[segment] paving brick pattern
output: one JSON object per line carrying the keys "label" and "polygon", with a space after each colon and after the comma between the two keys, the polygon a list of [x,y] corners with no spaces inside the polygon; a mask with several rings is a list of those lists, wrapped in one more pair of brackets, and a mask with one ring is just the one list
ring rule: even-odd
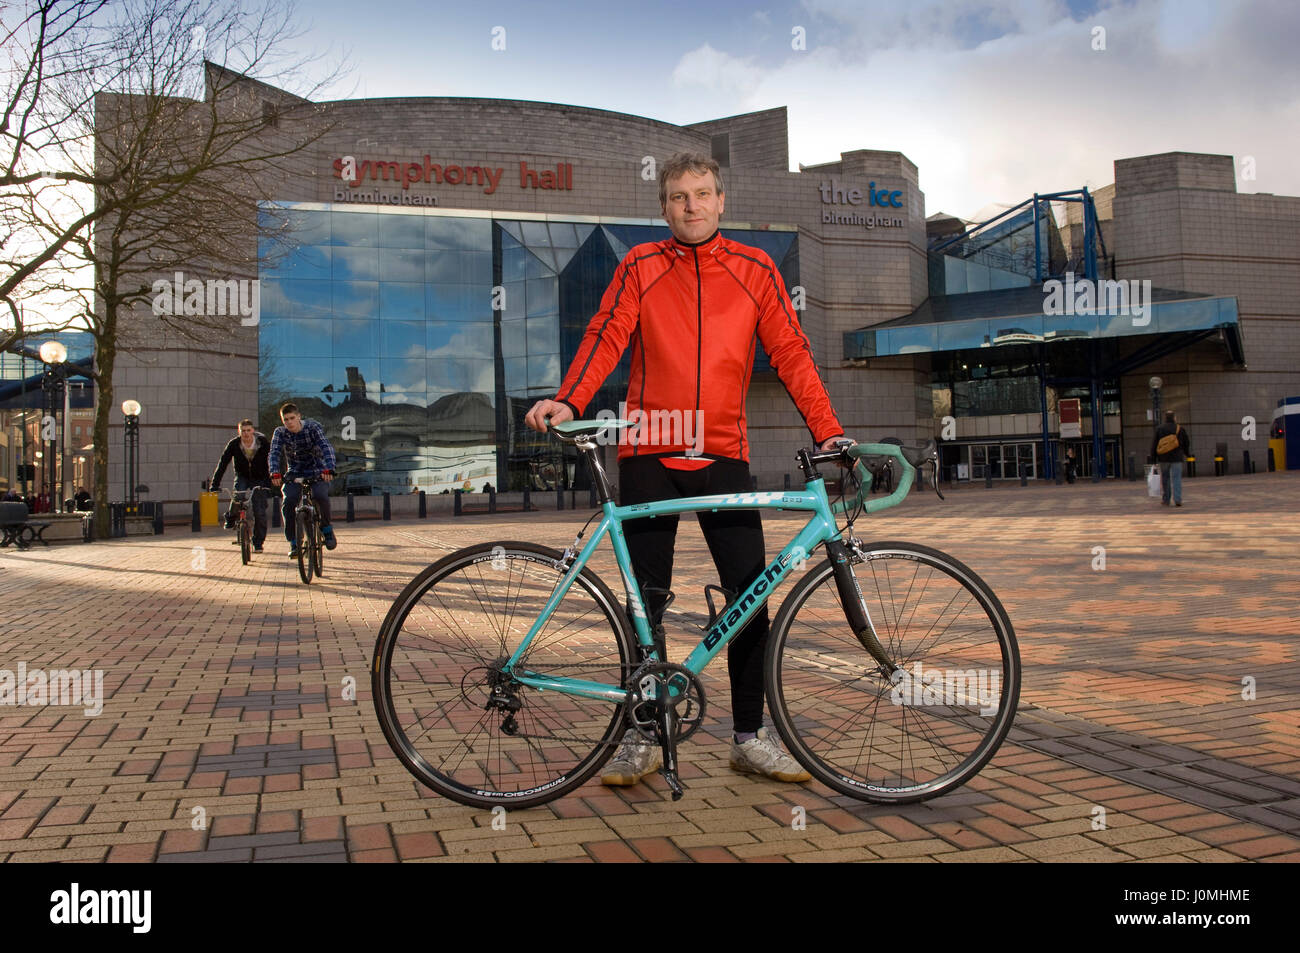
{"label": "paving brick pattern", "polygon": [[[500,817],[452,803],[420,787],[392,757],[373,713],[367,670],[375,636],[395,594],[420,568],[456,547],[492,539],[531,539],[563,547],[587,515],[569,512],[342,526],[324,579],[304,587],[274,536],[266,554],[244,568],[225,534],[169,528],[166,536],[0,553],[0,669],[103,669],[105,702],[97,718],[76,707],[0,706],[0,860],[189,862],[594,861],[1294,861],[1300,859],[1300,587],[1293,513],[1300,474],[1189,479],[1184,509],[1161,508],[1137,483],[956,489],[943,504],[928,494],[859,525],[864,539],[910,539],[952,552],[997,590],[1017,630],[1025,666],[1020,712],[1010,738],[982,774],[951,796],[905,808],[863,805],[813,783],[793,786],[736,775],[727,767],[728,693],[721,663],[706,672],[710,720],[681,751],[686,798],[673,803],[661,778],[616,791],[591,783],[567,799]],[[702,585],[713,581],[705,547],[693,522],[682,523],[669,653],[680,659],[706,618]],[[795,518],[771,517],[768,542],[795,530]]]}

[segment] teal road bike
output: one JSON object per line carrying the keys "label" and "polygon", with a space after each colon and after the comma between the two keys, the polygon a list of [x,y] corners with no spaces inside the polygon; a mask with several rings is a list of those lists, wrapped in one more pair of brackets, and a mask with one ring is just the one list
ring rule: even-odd
{"label": "teal road bike", "polygon": [[[371,667],[377,717],[398,760],[423,784],[454,801],[477,807],[523,808],[553,800],[583,785],[603,766],[629,727],[663,748],[663,775],[674,799],[681,797],[676,748],[703,724],[707,699],[700,674],[786,580],[798,577],[772,622],[764,658],[766,695],[772,719],[789,752],[819,781],[840,794],[872,803],[909,803],[948,793],[970,779],[991,759],[1013,723],[1022,670],[1013,628],[998,598],[976,574],[953,557],[913,542],[863,542],[853,532],[856,519],[902,502],[914,485],[918,466],[938,470],[933,441],[923,450],[878,443],[796,454],[806,482],[802,490],[711,495],[618,507],[597,450],[596,433],[623,420],[554,425],[551,434],[577,448],[590,470],[601,508],[563,551],[524,541],[489,542],[452,552],[417,575],[398,596],[381,627]],[[666,659],[660,610],[652,619],[632,567],[622,525],[626,520],[729,508],[806,511],[809,520],[743,593],[723,593],[727,604],[714,612],[715,585],[705,589],[711,615],[700,642],[679,665]],[[608,536],[626,593],[621,601],[587,564]],[[903,475],[889,497],[868,498],[871,478],[864,463],[896,459]],[[843,477],[834,503],[818,467],[833,465]]]}

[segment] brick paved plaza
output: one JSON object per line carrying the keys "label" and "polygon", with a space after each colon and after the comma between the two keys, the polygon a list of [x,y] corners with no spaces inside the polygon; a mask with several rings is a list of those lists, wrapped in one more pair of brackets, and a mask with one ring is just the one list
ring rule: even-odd
{"label": "brick paved plaza", "polygon": [[[635,789],[609,790],[592,781],[576,796],[506,816],[505,830],[494,829],[491,814],[442,799],[421,788],[390,754],[370,702],[368,666],[376,631],[394,596],[416,571],[455,547],[493,539],[527,539],[563,547],[588,514],[571,512],[339,524],[340,548],[327,556],[325,579],[303,586],[279,536],[245,569],[228,534],[168,526],[165,536],[0,552],[0,670],[103,669],[103,713],[93,718],[71,707],[0,707],[0,861],[527,860],[1300,861],[1300,549],[1296,510],[1300,473],[1187,480],[1184,509],[1162,508],[1139,483],[958,489],[943,503],[926,493],[861,530],[863,538],[914,540],[948,551],[979,572],[1000,596],[1016,628],[1025,665],[1020,712],[1008,741],[981,775],[954,795],[904,808],[858,804],[815,784],[787,785],[736,775],[727,766],[728,695],[722,661],[708,670],[710,722],[681,752],[686,797],[675,804],[657,775]],[[670,654],[678,660],[697,639],[711,569],[697,526],[682,523],[675,604],[669,614]],[[794,516],[770,518],[769,541],[794,529]],[[798,806],[806,808],[806,830],[791,827]],[[343,697],[347,676],[356,679],[356,700]],[[1093,570],[1098,545],[1105,549],[1105,570]]]}

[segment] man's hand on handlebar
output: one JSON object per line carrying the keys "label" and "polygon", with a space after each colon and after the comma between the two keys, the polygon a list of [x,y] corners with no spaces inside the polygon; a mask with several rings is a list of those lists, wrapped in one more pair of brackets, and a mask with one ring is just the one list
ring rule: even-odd
{"label": "man's hand on handlebar", "polygon": [[[829,438],[818,445],[817,451],[819,452],[841,449],[845,447],[856,445],[857,441],[842,435]],[[840,460],[840,466],[847,467],[852,467],[852,461]]]}
{"label": "man's hand on handlebar", "polygon": [[525,422],[530,428],[543,433],[547,430],[547,418],[550,418],[549,423],[553,425],[563,423],[571,420],[575,417],[569,406],[561,402],[549,400],[542,400],[535,403],[525,416]]}

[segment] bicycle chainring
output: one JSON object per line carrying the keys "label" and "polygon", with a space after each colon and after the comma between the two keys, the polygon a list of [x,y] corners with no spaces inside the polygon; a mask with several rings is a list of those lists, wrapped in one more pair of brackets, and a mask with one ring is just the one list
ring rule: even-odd
{"label": "bicycle chainring", "polygon": [[644,738],[656,743],[660,742],[658,730],[658,700],[665,692],[676,714],[677,736],[674,741],[679,742],[693,735],[702,724],[706,710],[705,691],[697,675],[681,665],[652,661],[647,661],[627,679],[631,695],[628,711],[629,722]]}

